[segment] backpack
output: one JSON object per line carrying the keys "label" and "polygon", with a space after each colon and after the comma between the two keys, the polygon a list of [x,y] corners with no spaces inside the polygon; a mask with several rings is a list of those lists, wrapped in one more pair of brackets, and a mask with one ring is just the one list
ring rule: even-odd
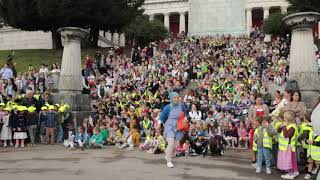
{"label": "backpack", "polygon": [[299,89],[298,82],[295,80],[289,80],[286,84],[285,90],[289,92],[299,91]]}

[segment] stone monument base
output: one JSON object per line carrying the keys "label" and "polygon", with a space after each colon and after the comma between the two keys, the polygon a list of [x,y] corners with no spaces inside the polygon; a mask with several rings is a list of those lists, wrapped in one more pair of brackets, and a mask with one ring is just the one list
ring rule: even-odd
{"label": "stone monument base", "polygon": [[89,95],[83,94],[74,94],[70,92],[58,92],[60,93],[53,94],[53,102],[58,104],[62,104],[66,103],[70,105],[70,111],[72,115],[72,119],[76,118],[77,120],[77,122],[82,122],[84,118],[88,118],[92,113],[91,99]]}

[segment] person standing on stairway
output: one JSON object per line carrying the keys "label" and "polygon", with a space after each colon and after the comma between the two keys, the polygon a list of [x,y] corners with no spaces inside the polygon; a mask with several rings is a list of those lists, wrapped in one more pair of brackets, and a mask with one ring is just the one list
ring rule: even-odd
{"label": "person standing on stairway", "polygon": [[160,120],[164,125],[164,137],[167,142],[168,145],[165,151],[165,158],[167,162],[167,166],[170,168],[174,168],[174,164],[172,163],[172,159],[175,155],[175,149],[179,142],[182,138],[184,136],[184,132],[182,131],[177,131],[177,122],[181,115],[181,113],[184,113],[185,119],[185,121],[187,121],[186,116],[187,118],[187,114],[185,106],[181,103],[179,101],[179,94],[175,92],[172,92],[170,96],[171,102],[171,103],[165,106],[161,114],[160,115]]}

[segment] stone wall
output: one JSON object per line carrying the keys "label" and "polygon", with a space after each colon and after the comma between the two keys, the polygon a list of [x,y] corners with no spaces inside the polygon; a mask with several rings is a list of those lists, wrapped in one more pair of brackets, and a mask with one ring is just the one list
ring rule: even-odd
{"label": "stone wall", "polygon": [[200,0],[202,1],[196,0],[189,0],[189,35],[193,36],[194,35],[200,35],[227,34],[240,34],[245,33],[245,4],[244,0]]}
{"label": "stone wall", "polygon": [[52,39],[51,32],[46,33],[41,31],[33,31],[31,32],[27,31],[23,31],[10,28],[2,28],[4,29],[0,29],[0,50],[22,49],[52,49]]}

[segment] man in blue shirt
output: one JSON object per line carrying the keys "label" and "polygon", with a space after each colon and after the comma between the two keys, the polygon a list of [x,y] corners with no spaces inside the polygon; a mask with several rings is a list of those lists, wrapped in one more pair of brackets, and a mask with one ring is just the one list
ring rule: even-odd
{"label": "man in blue shirt", "polygon": [[8,66],[8,64],[6,64],[5,63],[4,68],[1,69],[0,72],[1,77],[6,80],[11,79],[13,76],[13,72]]}

